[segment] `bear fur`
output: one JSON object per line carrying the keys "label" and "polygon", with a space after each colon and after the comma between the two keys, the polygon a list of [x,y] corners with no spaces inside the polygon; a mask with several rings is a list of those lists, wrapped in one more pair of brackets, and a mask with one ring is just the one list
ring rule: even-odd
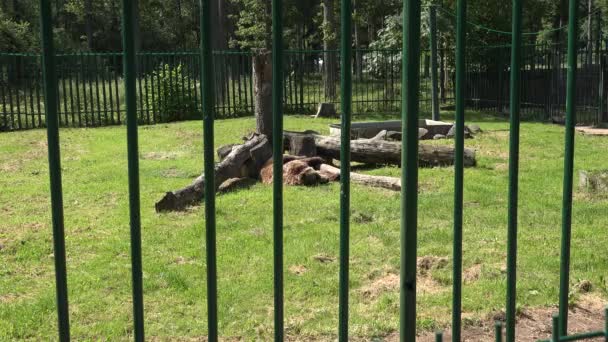
{"label": "bear fur", "polygon": [[[327,183],[330,179],[325,175],[319,172],[320,165],[324,163],[323,159],[319,157],[301,158],[290,156],[284,156],[283,163],[283,183],[287,185],[301,185],[310,186]],[[262,182],[266,184],[271,184],[273,181],[273,162],[271,158],[263,167],[260,173]]]}

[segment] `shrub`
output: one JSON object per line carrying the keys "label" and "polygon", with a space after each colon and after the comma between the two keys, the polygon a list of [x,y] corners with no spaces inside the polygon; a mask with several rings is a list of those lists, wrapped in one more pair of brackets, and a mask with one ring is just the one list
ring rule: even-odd
{"label": "shrub", "polygon": [[202,116],[194,96],[193,95],[198,89],[196,81],[185,72],[184,67],[181,63],[176,66],[163,63],[150,75],[154,80],[154,85],[148,83],[146,102],[147,107],[158,113],[157,122],[169,122],[196,119],[200,119]]}

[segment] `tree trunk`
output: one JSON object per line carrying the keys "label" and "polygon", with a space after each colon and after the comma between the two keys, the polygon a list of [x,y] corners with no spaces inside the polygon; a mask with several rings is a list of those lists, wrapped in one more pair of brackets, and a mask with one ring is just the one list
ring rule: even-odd
{"label": "tree trunk", "polygon": [[587,39],[586,64],[588,65],[592,65],[593,47],[592,23],[593,21],[593,0],[588,0],[588,4],[587,27]]}
{"label": "tree trunk", "polygon": [[[272,155],[272,150],[270,142],[265,135],[254,134],[242,145],[234,146],[231,151],[215,168],[215,183],[216,191],[224,181],[234,178],[242,178],[247,177],[259,179],[259,172],[261,168]],[[155,204],[156,212],[185,210],[183,209],[204,199],[205,182],[204,175],[200,175],[190,186],[171,192],[167,192],[163,198]]]}
{"label": "tree trunk", "polygon": [[262,49],[255,52],[253,58],[253,75],[254,97],[254,107],[256,122],[256,132],[266,135],[272,142],[272,76],[271,53],[267,50]]}
{"label": "tree trunk", "polygon": [[336,96],[337,66],[337,60],[335,51],[336,47],[336,27],[334,15],[334,0],[323,0],[324,24],[323,30],[324,50],[325,50],[324,57],[324,82],[325,96],[326,100],[334,100]]}
{"label": "tree trunk", "polygon": [[353,23],[354,27],[354,36],[355,58],[355,74],[357,78],[361,78],[362,74],[363,66],[363,58],[362,54],[360,50],[361,49],[360,34],[360,21],[358,17],[357,5],[357,1],[353,0],[353,6],[355,19]]}
{"label": "tree trunk", "polygon": [[89,51],[93,51],[93,38],[92,15],[92,0],[85,0],[84,4],[85,24],[85,31],[87,39],[87,46]]}
{"label": "tree trunk", "polygon": [[[374,164],[384,164],[401,165],[401,143],[365,139],[367,140],[351,140],[351,161],[356,162]],[[454,148],[446,146],[436,146],[419,144],[419,165],[423,167],[447,166],[454,164]],[[340,160],[340,139],[336,137],[318,135],[316,134],[296,132],[285,132],[284,136],[287,144],[293,137],[309,134],[314,137],[318,156]],[[464,158],[464,166],[469,167],[476,165],[475,152],[470,149],[465,149]]]}
{"label": "tree trunk", "polygon": [[[401,191],[401,181],[398,177],[375,176],[355,173],[351,171],[350,178],[353,183],[396,191]],[[326,164],[322,164],[320,167],[320,172],[323,174],[330,175],[334,178],[338,178],[340,174],[340,169],[336,167]]]}
{"label": "tree trunk", "polygon": [[[228,40],[226,34],[226,18],[224,4],[225,0],[210,0],[211,24],[214,30],[211,41],[212,49],[214,51],[224,51],[228,49]],[[222,104],[226,100],[226,97],[228,86],[227,76],[224,68],[218,67],[214,75],[216,87],[215,96],[216,104]],[[220,65],[217,62],[216,65]]]}

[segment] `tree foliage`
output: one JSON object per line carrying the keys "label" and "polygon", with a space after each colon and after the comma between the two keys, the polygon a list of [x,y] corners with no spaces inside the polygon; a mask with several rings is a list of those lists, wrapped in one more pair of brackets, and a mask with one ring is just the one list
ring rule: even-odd
{"label": "tree foliage", "polygon": [[[53,5],[54,21],[59,51],[91,50],[96,51],[121,51],[120,18],[121,0],[54,0]],[[199,45],[199,0],[139,0],[140,42],[142,49],[159,51],[193,49]],[[236,49],[270,47],[270,0],[212,0],[222,9],[216,14],[224,19],[218,22],[224,31],[225,46]],[[353,0],[355,10],[353,27],[357,32],[356,47],[400,48],[402,0]],[[324,24],[322,0],[284,0],[284,34],[286,47],[294,49],[304,48],[321,49],[325,39],[339,39],[339,29],[333,29],[330,33]],[[38,0],[5,0],[0,3],[0,52],[33,51],[39,49]],[[567,24],[567,0],[528,0],[524,8],[524,29],[528,32],[541,32],[536,36],[526,35],[527,42],[554,42],[564,38],[565,34],[551,30]],[[479,25],[500,31],[509,31],[511,23],[511,2],[502,0],[468,1],[468,18]],[[597,31],[589,32],[590,28],[598,27],[603,31],[605,26],[598,23],[608,21],[608,0],[580,0],[581,37],[600,37]],[[454,47],[454,17],[456,0],[434,0],[441,9],[438,13],[438,27],[442,46],[446,48]],[[470,26],[467,35],[467,41],[470,46],[501,44],[509,44],[510,36],[477,27]],[[423,0],[422,26],[424,48],[428,43],[428,8],[432,0]],[[334,0],[333,15],[339,25],[339,0]],[[588,1],[592,1],[594,12],[592,17],[588,15]]]}

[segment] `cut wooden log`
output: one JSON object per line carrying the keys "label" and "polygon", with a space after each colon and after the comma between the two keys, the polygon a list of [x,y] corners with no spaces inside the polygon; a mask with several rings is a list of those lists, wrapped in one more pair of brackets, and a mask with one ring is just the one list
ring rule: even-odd
{"label": "cut wooden log", "polygon": [[[353,183],[355,183],[373,187],[382,188],[394,191],[401,191],[401,180],[395,177],[377,176],[367,175],[350,172],[350,178]],[[338,180],[340,173],[340,169],[336,167],[326,164],[322,164],[320,167],[320,172],[333,177],[328,177],[329,179]]]}
{"label": "cut wooden log", "polygon": [[[240,145],[234,146],[229,154],[220,163],[215,165],[215,191],[225,181],[231,178],[243,178],[243,177],[259,178],[259,171],[261,167],[266,161],[272,157],[272,149],[267,137],[261,134],[252,134],[244,144]],[[155,206],[157,212],[183,210],[189,206],[203,200],[204,196],[205,182],[204,176],[202,175],[194,179],[193,183],[186,187],[178,190],[166,193],[161,200],[158,201]],[[251,177],[253,172],[258,174],[255,174]]]}
{"label": "cut wooden log", "polygon": [[225,193],[242,189],[248,188],[254,185],[258,181],[255,179],[246,177],[244,178],[231,178],[223,182],[218,188],[217,193]]}
{"label": "cut wooden log", "polygon": [[387,130],[382,130],[375,136],[367,140],[371,141],[374,141],[387,140]]}
{"label": "cut wooden log", "polygon": [[238,146],[238,144],[228,144],[226,145],[220,146],[217,150],[217,154],[220,161],[221,161],[230,154],[231,151],[234,146]]}
{"label": "cut wooden log", "polygon": [[316,147],[314,137],[308,134],[303,134],[296,136],[294,135],[288,142],[289,146],[288,150],[290,155],[311,157],[317,155]]}
{"label": "cut wooden log", "polygon": [[[385,141],[371,141],[367,139],[365,140],[351,140],[351,161],[355,162],[375,164],[384,164],[401,165],[401,143]],[[454,164],[454,148],[447,146],[436,146],[419,144],[419,165],[423,167],[447,166]],[[318,156],[340,160],[340,139],[336,137],[312,134],[315,140]],[[470,149],[465,149],[464,154],[464,166],[469,167],[476,165],[475,152]],[[285,140],[290,140],[293,134],[300,135],[304,133],[286,131],[284,134]]]}

